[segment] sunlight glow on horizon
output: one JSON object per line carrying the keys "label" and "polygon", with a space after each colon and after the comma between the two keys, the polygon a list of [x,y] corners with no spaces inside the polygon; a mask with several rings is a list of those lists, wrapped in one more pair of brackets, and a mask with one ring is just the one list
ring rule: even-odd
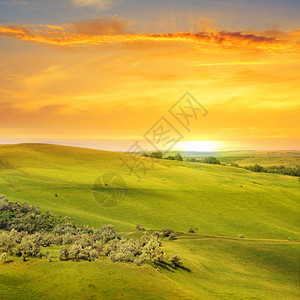
{"label": "sunlight glow on horizon", "polygon": [[202,152],[213,152],[218,151],[222,148],[222,144],[220,142],[210,141],[186,141],[178,143],[177,147],[181,150],[183,151]]}
{"label": "sunlight glow on horizon", "polygon": [[[266,8],[249,2],[236,8],[236,0],[226,4],[227,11],[215,4],[218,18],[211,18],[211,5],[206,5],[206,1],[174,1],[174,10],[170,11],[169,5],[163,2],[149,5],[145,2],[137,8],[135,4],[123,6],[116,2],[106,14],[97,14],[82,7],[73,7],[70,0],[64,7],[67,18],[53,12],[64,8],[41,0],[39,6],[44,9],[44,17],[33,13],[34,1],[26,1],[26,5],[19,4],[20,11],[15,11],[15,7],[0,3],[0,125],[0,143],[33,142],[51,142],[86,147],[124,151],[131,147],[129,140],[142,139],[143,135],[163,116],[185,140],[177,148],[186,151],[212,151],[240,149],[299,149],[300,125],[299,111],[300,87],[299,81],[300,59],[300,25],[297,10],[286,5],[285,17],[281,7],[276,3],[268,7],[269,25],[275,15],[282,21],[281,28],[265,26],[266,18],[257,19],[259,13]],[[183,107],[187,131],[184,125],[168,113],[187,91],[209,112],[204,116],[198,111],[197,119],[190,107]],[[252,13],[246,19],[245,10]],[[240,14],[232,13],[236,9],[240,10]],[[145,150],[150,147],[145,143]]]}

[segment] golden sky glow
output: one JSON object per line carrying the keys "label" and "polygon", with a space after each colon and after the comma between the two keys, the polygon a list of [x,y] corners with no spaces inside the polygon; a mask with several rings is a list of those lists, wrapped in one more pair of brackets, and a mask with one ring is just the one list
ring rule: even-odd
{"label": "golden sky glow", "polygon": [[[89,21],[66,24],[1,24],[0,32],[0,142],[50,141],[102,148],[100,140],[106,140],[104,148],[109,148],[109,140],[141,139],[144,133],[162,116],[168,116],[168,109],[188,90],[209,111],[208,115],[195,124],[189,133],[176,124],[187,141],[207,141],[197,144],[204,147],[234,149],[299,149],[300,107],[300,31],[295,27],[285,30],[257,30],[233,31],[211,28],[212,21],[201,31],[177,31],[161,33],[137,33],[129,29],[133,22],[119,17],[101,17]],[[188,145],[197,147],[196,143]]]}

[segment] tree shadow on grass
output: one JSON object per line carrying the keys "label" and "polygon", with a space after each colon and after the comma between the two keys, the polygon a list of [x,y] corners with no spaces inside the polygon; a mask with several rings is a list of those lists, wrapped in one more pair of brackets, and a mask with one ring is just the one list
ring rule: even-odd
{"label": "tree shadow on grass", "polygon": [[154,262],[154,266],[168,271],[171,272],[175,272],[177,269],[181,269],[185,271],[190,273],[191,271],[190,269],[183,266],[181,267],[174,267],[171,263],[164,261],[160,262]]}
{"label": "tree shadow on grass", "polygon": [[13,262],[13,260],[11,259],[7,260],[2,264],[8,264]]}

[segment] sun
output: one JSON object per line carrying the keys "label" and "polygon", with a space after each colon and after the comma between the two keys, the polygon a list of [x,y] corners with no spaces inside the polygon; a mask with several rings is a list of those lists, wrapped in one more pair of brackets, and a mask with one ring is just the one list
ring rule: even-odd
{"label": "sun", "polygon": [[206,152],[212,152],[217,151],[220,147],[220,142],[210,141],[184,141],[186,142],[182,142],[178,143],[178,148],[183,151]]}

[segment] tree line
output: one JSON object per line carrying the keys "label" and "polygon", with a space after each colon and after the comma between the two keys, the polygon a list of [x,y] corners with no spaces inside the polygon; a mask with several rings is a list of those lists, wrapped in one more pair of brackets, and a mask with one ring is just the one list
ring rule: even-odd
{"label": "tree line", "polygon": [[257,164],[254,165],[246,166],[244,168],[251,171],[256,172],[272,173],[300,177],[300,168],[299,166],[293,167],[285,167],[284,165],[278,166],[276,166],[264,167]]}
{"label": "tree line", "polygon": [[[243,167],[238,165],[237,163],[232,163],[231,166],[236,167],[243,168],[249,170],[253,172],[257,172],[272,173],[293,176],[300,177],[300,166],[290,167],[285,167],[284,165],[276,166],[264,167],[257,164]],[[209,164],[225,165],[220,162],[216,157],[206,157],[203,159],[198,159],[194,157],[188,157],[184,159],[181,155],[180,153],[177,153],[173,156],[168,156],[164,157],[162,152],[160,151],[154,151],[156,152],[148,153],[144,153],[141,155],[148,157],[159,159],[176,160],[181,161],[185,160],[189,162],[193,162]]]}
{"label": "tree line", "polygon": [[[60,217],[53,214],[49,211],[43,212],[36,206],[27,203],[11,202],[4,196],[0,196],[0,229],[7,231],[0,235],[0,244],[1,260],[5,262],[8,255],[15,255],[21,257],[25,262],[28,257],[36,257],[41,258],[45,256],[42,252],[43,247],[47,247],[51,245],[59,245],[59,259],[63,261],[71,260],[75,261],[84,260],[92,261],[96,259],[100,256],[108,256],[112,262],[132,262],[139,266],[147,261],[158,262],[168,261],[175,267],[182,267],[182,260],[175,254],[168,258],[161,247],[162,243],[160,238],[160,234],[156,232],[150,233],[145,231],[139,239],[132,239],[126,240],[116,233],[112,225],[105,225],[99,229],[95,229],[86,225],[80,226],[70,221],[70,217]],[[45,255],[51,260],[49,254]]]}

